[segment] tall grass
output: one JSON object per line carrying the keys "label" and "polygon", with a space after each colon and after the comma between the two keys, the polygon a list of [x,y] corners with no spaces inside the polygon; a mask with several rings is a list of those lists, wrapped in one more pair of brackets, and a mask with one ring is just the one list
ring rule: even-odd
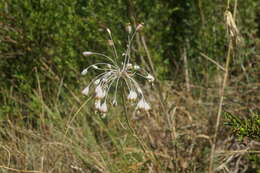
{"label": "tall grass", "polygon": [[[81,91],[90,79],[79,77],[79,68],[83,68],[83,59],[73,59],[76,49],[67,50],[65,45],[70,44],[70,35],[68,41],[64,30],[59,30],[60,38],[65,39],[62,49],[55,51],[53,47],[47,48],[40,58],[35,61],[35,65],[25,78],[19,73],[24,69],[16,69],[0,68],[7,70],[1,78],[6,78],[8,82],[1,82],[0,91],[0,172],[7,173],[12,172],[65,173],[69,172],[114,173],[135,173],[200,172],[259,172],[259,140],[248,138],[238,139],[230,129],[224,125],[222,115],[228,112],[245,119],[253,112],[258,116],[260,104],[259,56],[255,51],[249,52],[247,47],[236,47],[235,37],[229,37],[227,44],[217,39],[221,35],[211,35],[209,25],[216,25],[221,27],[214,34],[223,32],[223,27],[215,23],[215,17],[211,22],[207,18],[208,10],[204,9],[206,5],[213,5],[199,0],[199,12],[203,25],[201,36],[206,36],[198,38],[198,44],[194,42],[194,38],[188,39],[175,51],[182,56],[177,64],[168,63],[166,67],[177,67],[170,73],[162,69],[160,56],[171,56],[170,52],[161,55],[158,45],[153,45],[154,37],[149,35],[149,28],[138,34],[134,50],[136,62],[143,62],[145,67],[157,77],[154,86],[144,82],[141,85],[152,108],[149,112],[136,112],[134,107],[123,99],[119,101],[119,106],[111,108],[105,118],[93,108],[94,101],[83,96]],[[101,33],[95,31],[95,35],[90,37],[92,41],[87,43],[95,48],[103,48],[104,39],[96,36]],[[54,64],[59,65],[59,52],[70,52],[67,58],[72,58],[73,64],[64,64],[56,68]],[[239,15],[239,6],[233,5],[231,0],[229,10],[238,8],[238,12],[232,11],[233,19],[239,28],[243,16]],[[1,51],[7,56],[15,57],[19,49],[16,43],[9,43],[10,49],[15,50],[15,54],[8,54],[7,48],[1,47]],[[37,55],[29,50],[33,45],[27,39],[25,43],[24,55]],[[71,17],[73,1],[65,1],[71,5],[62,11]],[[161,76],[163,74],[174,75],[180,77],[173,80],[159,80],[173,78]],[[250,33],[245,33],[241,30],[245,43],[249,42],[247,37],[251,37]],[[83,51],[82,42],[77,37],[78,52]],[[129,18],[134,19],[133,26],[136,21],[134,11],[129,10]],[[14,38],[20,44],[24,38],[20,34]],[[223,45],[221,51],[215,48],[213,43]],[[74,31],[83,29],[75,27],[66,26]],[[223,14],[225,9],[221,5],[217,8]],[[0,66],[9,65],[6,61],[1,61]],[[86,25],[78,19],[77,26]],[[88,64],[93,63],[92,59],[84,59]],[[251,42],[250,46],[256,49],[256,44]],[[71,32],[74,38],[79,35],[75,32]],[[155,26],[148,20],[148,27]],[[81,64],[74,67],[74,60]],[[194,45],[201,49],[196,53]],[[33,10],[28,4],[23,5],[29,9]],[[126,97],[123,89],[120,96]],[[169,14],[173,14],[177,9],[173,9]],[[54,60],[45,58],[55,56]],[[17,25],[16,31],[22,32]],[[98,38],[97,42],[93,41],[94,37]],[[16,58],[14,65],[19,64]],[[184,67],[178,69],[183,62]],[[15,76],[7,77],[15,72]],[[108,20],[113,21],[115,16]],[[37,33],[32,34],[37,38]],[[9,29],[10,25],[4,25]]]}

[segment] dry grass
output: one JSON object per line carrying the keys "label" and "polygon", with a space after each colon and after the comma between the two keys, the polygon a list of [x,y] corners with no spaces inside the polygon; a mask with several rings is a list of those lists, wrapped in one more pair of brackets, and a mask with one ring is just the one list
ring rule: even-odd
{"label": "dry grass", "polygon": [[[61,88],[61,95],[67,95],[64,93],[73,93],[75,99],[69,94],[62,99],[46,100],[47,96],[34,93],[35,101],[42,110],[38,111],[19,112],[18,107],[16,114],[10,114],[8,119],[1,121],[0,167],[2,172],[126,172],[206,172],[209,164],[210,151],[214,135],[214,128],[217,111],[220,85],[215,84],[220,81],[212,81],[209,88],[191,85],[191,92],[187,93],[182,84],[177,85],[168,81],[164,81],[161,88],[165,104],[164,109],[170,114],[166,117],[159,101],[159,95],[156,88],[145,87],[154,108],[147,114],[143,112],[132,114],[133,107],[127,103],[130,125],[135,131],[146,149],[144,153],[139,141],[131,134],[123,115],[123,108],[115,108],[108,114],[107,119],[101,119],[99,115],[95,114],[89,103],[83,107],[76,102],[77,98],[83,105],[85,100],[79,93],[67,92],[63,85]],[[241,170],[246,160],[246,156],[251,150],[260,151],[256,144],[248,143],[244,148],[241,143],[237,142],[223,125],[221,120],[219,134],[216,139],[215,158],[215,168],[221,171],[237,169]],[[259,93],[260,83],[236,85],[237,79],[232,77],[226,89],[225,100],[222,108],[226,111],[242,115],[249,109],[258,110],[259,106]],[[33,108],[20,100],[18,95],[8,95],[18,106],[23,104]],[[31,116],[31,120],[26,120],[26,116]],[[40,112],[41,116],[34,114]]]}

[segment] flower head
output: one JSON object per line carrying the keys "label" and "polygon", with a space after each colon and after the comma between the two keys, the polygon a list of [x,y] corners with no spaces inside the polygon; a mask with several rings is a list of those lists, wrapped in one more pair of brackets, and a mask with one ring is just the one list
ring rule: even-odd
{"label": "flower head", "polygon": [[147,111],[151,109],[150,105],[142,98],[138,103],[137,105],[137,109],[143,110]]}
{"label": "flower head", "polygon": [[138,95],[137,94],[134,90],[130,90],[130,92],[127,98],[129,100],[134,100],[132,101],[136,100]]}
{"label": "flower head", "polygon": [[[146,101],[141,87],[135,78],[138,76],[150,82],[154,82],[154,77],[143,69],[138,65],[130,63],[131,61],[131,49],[133,40],[137,32],[143,28],[143,24],[139,24],[132,33],[128,27],[128,32],[129,36],[128,43],[125,51],[123,52],[121,57],[119,57],[115,45],[113,44],[110,45],[113,51],[113,57],[108,56],[104,54],[93,52],[87,51],[83,52],[83,55],[88,56],[93,55],[97,55],[104,58],[107,61],[93,64],[84,69],[81,73],[82,75],[86,75],[90,69],[92,69],[99,72],[91,81],[87,87],[81,93],[87,96],[93,87],[94,88],[95,102],[95,109],[102,113],[106,113],[108,110],[107,102],[109,99],[109,93],[113,92],[111,101],[113,105],[117,106],[117,97],[118,87],[119,83],[123,83],[127,88],[129,92],[127,99],[133,101],[140,99],[135,108],[147,111],[150,110],[150,105]],[[114,43],[110,29],[106,28],[109,35],[109,40]],[[116,61],[122,59],[122,63]]]}

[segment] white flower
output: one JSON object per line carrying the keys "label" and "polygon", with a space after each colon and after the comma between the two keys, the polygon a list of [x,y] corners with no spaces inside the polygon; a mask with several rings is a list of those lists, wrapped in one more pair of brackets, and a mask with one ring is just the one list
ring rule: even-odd
{"label": "white flower", "polygon": [[100,106],[99,111],[103,113],[106,113],[108,110],[106,102],[105,102]]}
{"label": "white flower", "polygon": [[111,64],[107,64],[107,66],[110,70],[112,67],[112,65]]}
{"label": "white flower", "polygon": [[98,80],[95,80],[94,84],[97,85],[100,83],[100,79],[96,79]]}
{"label": "white flower", "polygon": [[130,63],[127,64],[127,69],[132,69],[133,65]]}
{"label": "white flower", "polygon": [[147,78],[149,82],[153,82],[154,81],[154,77],[150,74],[149,74],[145,77]]}
{"label": "white flower", "polygon": [[[139,66],[131,64],[131,55],[132,43],[137,32],[143,28],[143,24],[139,24],[134,32],[130,32],[128,42],[126,46],[126,50],[123,51],[124,53],[121,58],[123,58],[123,62],[117,62],[120,58],[116,48],[114,44],[111,46],[113,52],[114,58],[100,53],[87,51],[82,54],[86,56],[92,55],[96,55],[100,57],[105,58],[105,61],[93,64],[89,66],[81,72],[82,75],[86,75],[90,69],[96,71],[98,75],[93,78],[89,84],[81,93],[88,96],[90,91],[94,92],[96,100],[94,105],[96,109],[100,112],[104,114],[108,111],[108,106],[106,102],[110,100],[109,93],[113,91],[113,97],[111,100],[112,104],[116,106],[117,104],[117,99],[118,87],[121,82],[128,88],[129,93],[127,99],[131,101],[136,101],[138,97],[140,99],[137,105],[137,109],[141,109],[146,111],[152,108],[150,106],[145,100],[144,95],[141,86],[136,79],[137,76],[149,81],[150,82],[154,81],[154,77]],[[109,35],[109,39],[114,43],[111,31],[107,28],[106,30]],[[90,90],[91,87],[95,88],[94,91]]]}
{"label": "white flower", "polygon": [[150,105],[142,98],[138,103],[137,105],[137,109],[139,109],[147,111],[151,109]]}
{"label": "white flower", "polygon": [[102,87],[99,85],[98,85],[95,90],[96,96],[97,99],[101,99],[105,97],[106,94],[105,91],[103,91]]}
{"label": "white flower", "polygon": [[89,92],[89,86],[85,88],[82,92],[82,94],[87,96]]}
{"label": "white flower", "polygon": [[137,99],[137,93],[133,90],[131,90],[127,98],[129,100],[133,100],[133,101]]}
{"label": "white flower", "polygon": [[101,106],[101,99],[100,101],[99,99],[95,101],[95,109],[99,110]]}
{"label": "white flower", "polygon": [[94,65],[91,66],[95,69],[98,69],[98,66]]}
{"label": "white flower", "polygon": [[89,56],[94,54],[95,53],[88,51],[86,51],[84,52],[83,53],[84,56]]}
{"label": "white flower", "polygon": [[88,71],[88,68],[84,69],[81,73],[82,75],[86,75]]}
{"label": "white flower", "polygon": [[106,29],[109,34],[110,36],[111,34],[111,32],[109,28],[106,28]]}
{"label": "white flower", "polygon": [[113,106],[117,106],[117,100],[115,99],[113,99],[112,104]]}
{"label": "white flower", "polygon": [[140,66],[136,65],[134,65],[134,70],[139,70],[140,68]]}

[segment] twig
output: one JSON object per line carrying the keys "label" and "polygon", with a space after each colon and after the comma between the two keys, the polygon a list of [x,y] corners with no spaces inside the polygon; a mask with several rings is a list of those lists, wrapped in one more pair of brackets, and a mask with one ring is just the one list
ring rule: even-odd
{"label": "twig", "polygon": [[68,123],[67,127],[65,131],[64,137],[67,135],[70,124],[71,124],[77,115],[81,110],[88,102],[91,98],[92,97],[89,98],[82,104],[74,115]]}
{"label": "twig", "polygon": [[220,64],[209,57],[203,53],[200,53],[200,55],[208,60],[214,64],[218,67],[225,72],[226,71],[224,67],[220,65]]}

